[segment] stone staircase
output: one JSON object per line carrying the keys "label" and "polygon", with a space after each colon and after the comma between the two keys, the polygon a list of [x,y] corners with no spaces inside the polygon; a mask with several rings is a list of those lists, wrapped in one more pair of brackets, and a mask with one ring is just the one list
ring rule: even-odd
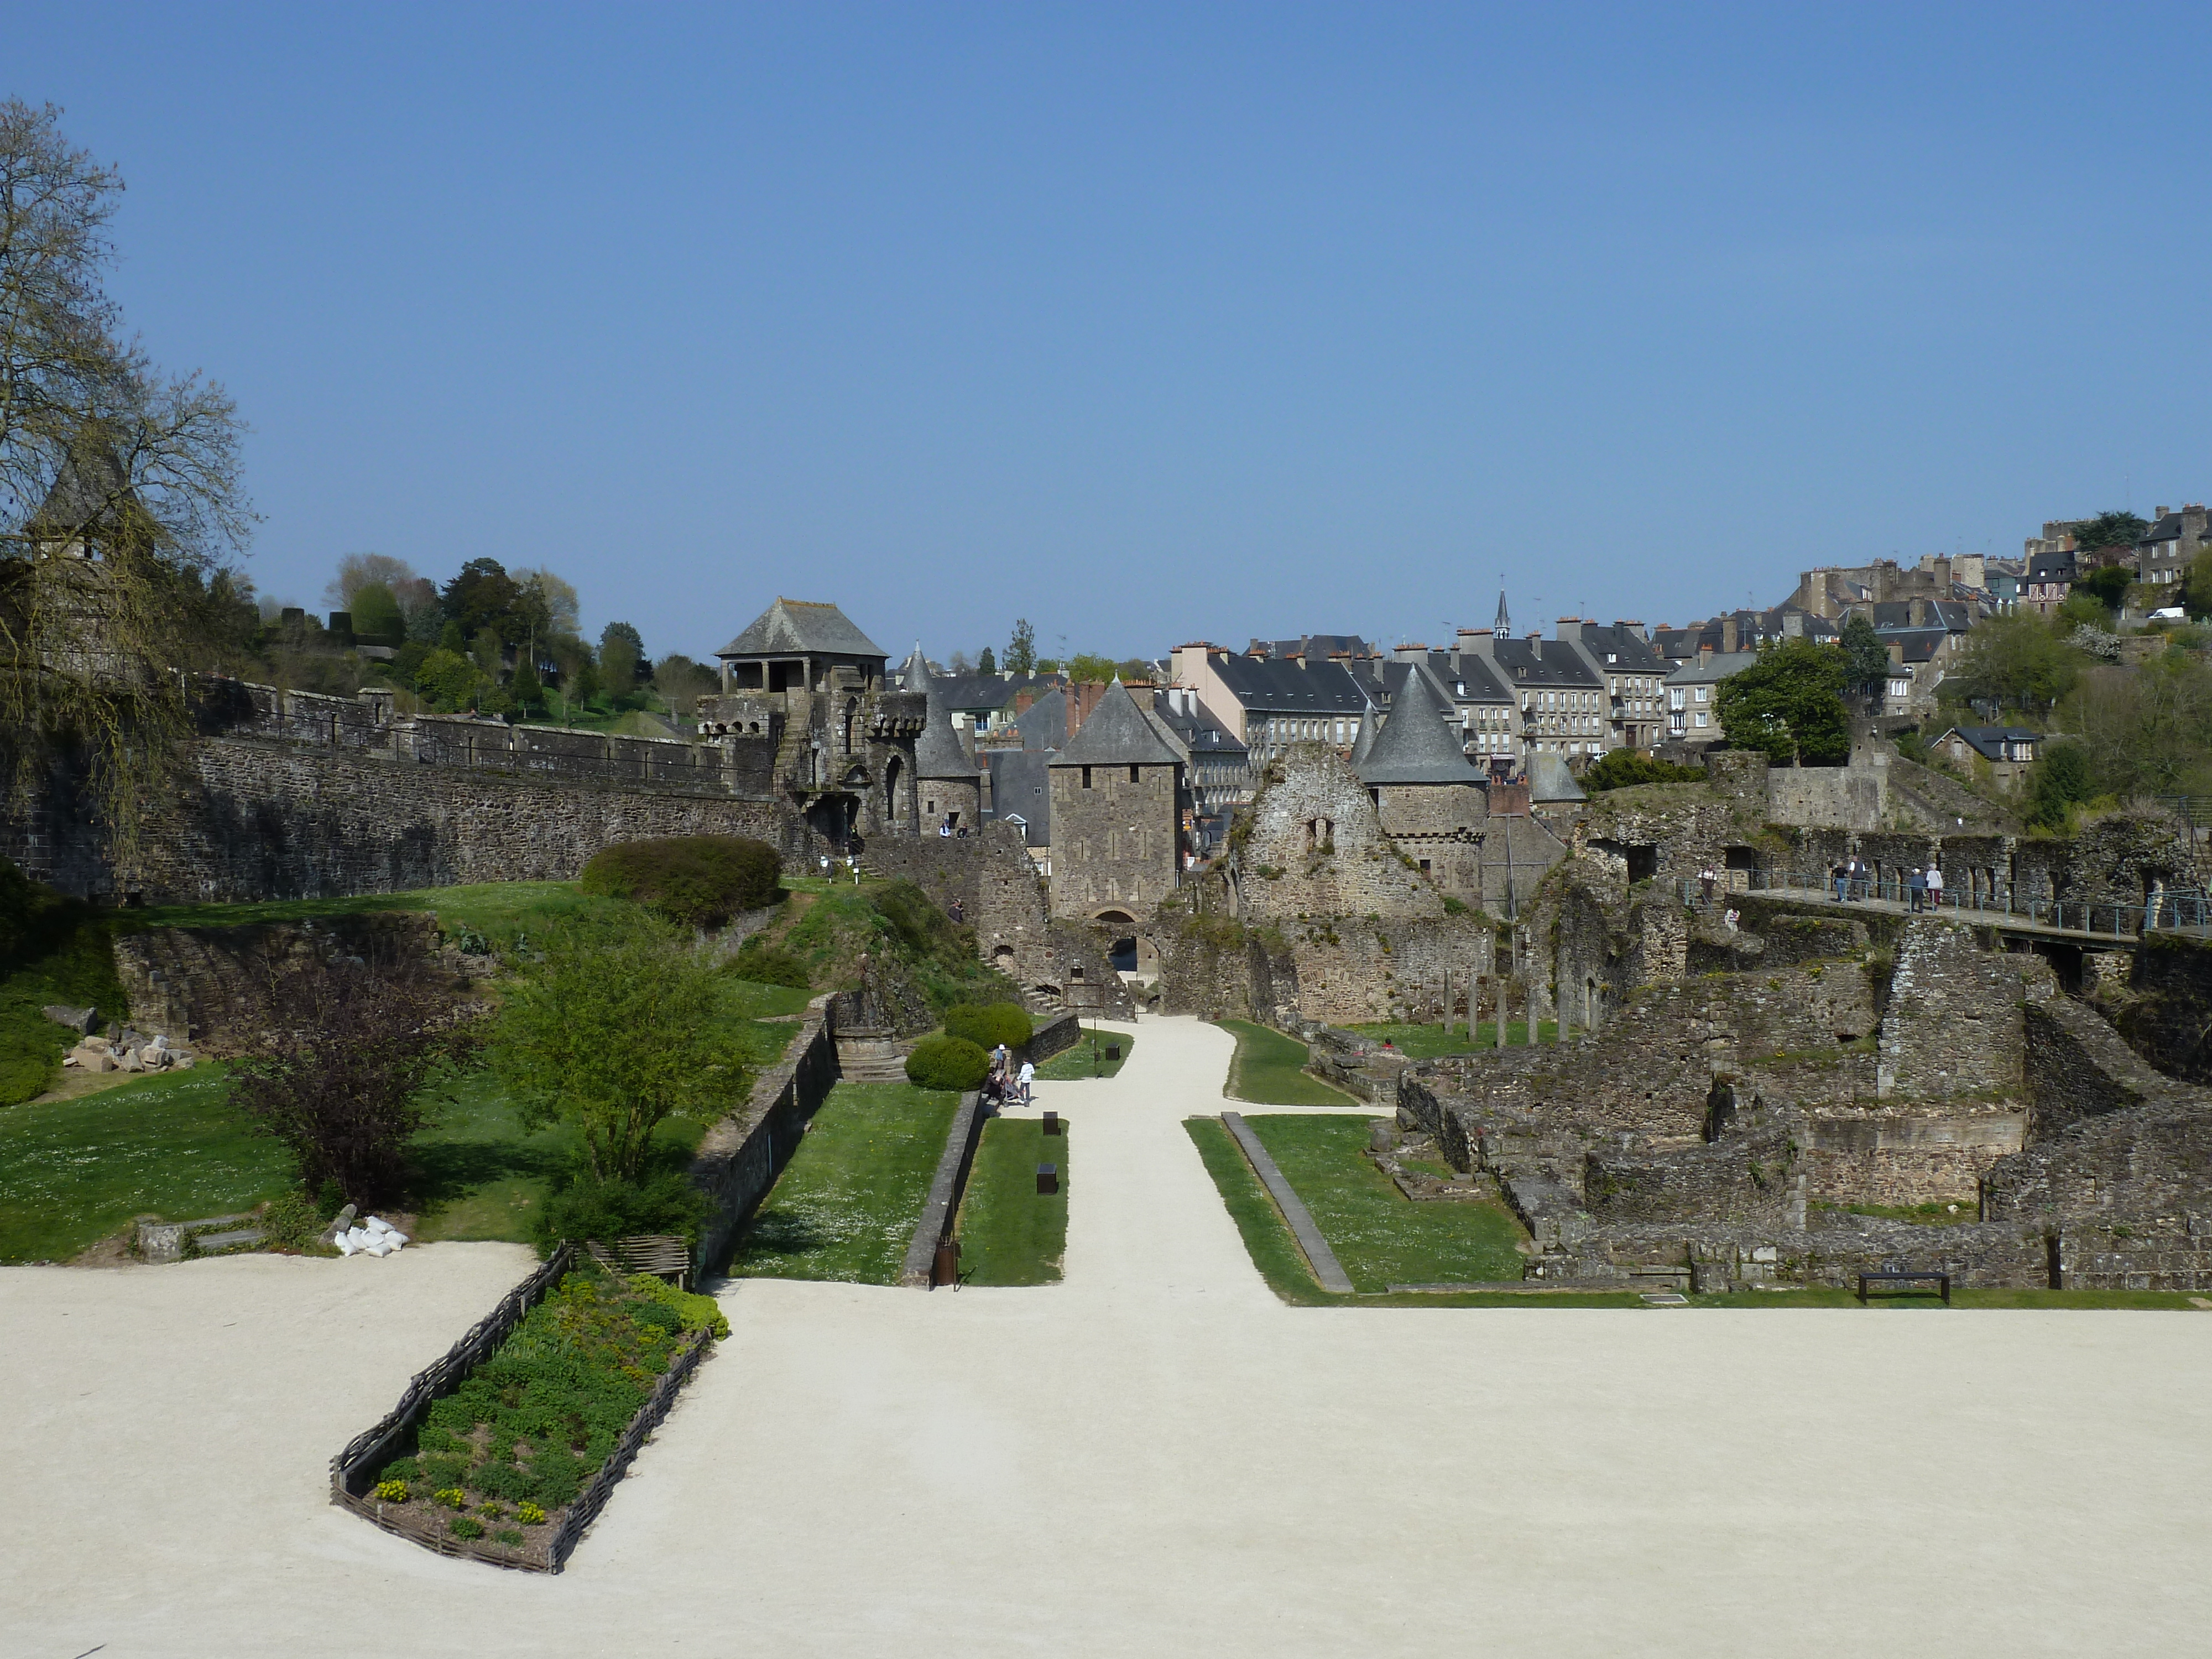
{"label": "stone staircase", "polygon": [[911,1046],[887,1030],[850,1030],[838,1032],[836,1038],[841,1078],[843,1081],[859,1083],[905,1083],[905,1059]]}

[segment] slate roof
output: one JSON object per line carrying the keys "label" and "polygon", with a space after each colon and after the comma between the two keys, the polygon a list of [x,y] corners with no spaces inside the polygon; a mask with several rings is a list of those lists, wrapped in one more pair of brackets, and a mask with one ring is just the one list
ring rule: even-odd
{"label": "slate roof", "polygon": [[1041,696],[1016,720],[1024,750],[1056,750],[1065,746],[1067,736],[1067,697],[1063,689],[1056,688]]}
{"label": "slate roof", "polygon": [[1342,661],[1309,659],[1304,665],[1287,660],[1230,655],[1215,659],[1213,666],[1220,679],[1248,713],[1299,714],[1358,714],[1370,705],[1370,698]]}
{"label": "slate roof", "polygon": [[97,526],[113,527],[122,510],[137,501],[118,457],[105,447],[91,449],[81,458],[76,448],[65,454],[52,485],[25,529],[33,538],[97,535]]}
{"label": "slate roof", "polygon": [[1586,799],[1586,794],[1574,778],[1563,756],[1540,750],[1528,757],[1528,771],[1532,804],[1576,802]]}
{"label": "slate roof", "polygon": [[1064,749],[1049,762],[1054,766],[1084,764],[1175,764],[1182,759],[1153,726],[1126,687],[1115,681]]}
{"label": "slate roof", "polygon": [[1509,637],[1494,638],[1493,650],[1502,677],[1509,687],[1568,687],[1595,689],[1602,687],[1601,679],[1568,642]]}
{"label": "slate roof", "polygon": [[1877,635],[1885,646],[1896,645],[1900,646],[1903,661],[1907,665],[1931,661],[1949,637],[1948,631],[1936,626],[1919,629],[1877,629]]}
{"label": "slate roof", "polygon": [[1882,602],[1871,606],[1870,620],[1878,632],[1921,627],[1938,628],[1954,633],[1968,631],[1973,622],[1973,607],[1963,602],[1943,601],[1931,602],[1927,608],[1927,622],[1920,624],[1911,622],[1911,602]]}
{"label": "slate roof", "polygon": [[993,806],[989,817],[1000,820],[1021,818],[1025,844],[1033,848],[1050,846],[1050,800],[1047,756],[1040,750],[996,749],[984,752],[991,779]]}
{"label": "slate roof", "polygon": [[1685,661],[1668,674],[1663,684],[1671,686],[1718,683],[1756,662],[1758,654],[1754,650],[1734,653],[1717,653],[1704,660],[1693,658]]}
{"label": "slate roof", "polygon": [[1955,733],[1985,757],[1994,761],[2004,759],[2002,746],[2005,742],[2039,744],[2042,734],[2027,728],[2009,726],[1953,726],[1942,735],[1945,738]]}
{"label": "slate roof", "polygon": [[1467,760],[1454,726],[1446,724],[1446,716],[1455,711],[1450,695],[1424,665],[1406,665],[1411,670],[1394,705],[1394,711],[1354,769],[1368,785],[1475,784],[1479,775]]}
{"label": "slate roof", "polygon": [[927,680],[926,725],[915,744],[916,776],[920,778],[975,780],[977,769],[975,761],[963,744],[952,725],[937,678]]}
{"label": "slate roof", "polygon": [[2050,551],[2035,554],[2029,558],[2025,580],[2032,583],[2070,582],[2075,579],[2077,568],[2075,555],[2070,551]]}
{"label": "slate roof", "polygon": [[720,658],[801,655],[850,656],[885,659],[888,653],[867,638],[833,603],[796,601],[779,597],[752,624],[715,654]]}
{"label": "slate roof", "polygon": [[1336,653],[1346,653],[1356,659],[1375,656],[1376,649],[1358,635],[1318,634],[1291,640],[1265,641],[1252,639],[1247,652],[1275,659],[1301,655],[1310,660],[1327,659]]}
{"label": "slate roof", "polygon": [[1247,755],[1249,747],[1234,735],[1229,727],[1202,702],[1196,702],[1194,712],[1182,712],[1173,707],[1165,690],[1154,693],[1154,709],[1158,720],[1173,732],[1181,745],[1192,754]]}
{"label": "slate roof", "polygon": [[1607,624],[1584,621],[1581,628],[1581,642],[1604,672],[1618,673],[1664,674],[1668,666],[1638,628],[1624,623]]}

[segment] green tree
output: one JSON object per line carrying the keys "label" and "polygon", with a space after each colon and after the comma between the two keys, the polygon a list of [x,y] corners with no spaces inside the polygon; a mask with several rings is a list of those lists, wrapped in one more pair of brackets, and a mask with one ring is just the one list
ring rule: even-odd
{"label": "green tree", "polygon": [[1119,671],[1117,664],[1112,659],[1094,653],[1079,653],[1070,659],[1066,667],[1070,678],[1076,683],[1106,683],[1115,678]]}
{"label": "green tree", "polygon": [[415,690],[428,699],[440,712],[453,713],[465,708],[473,701],[481,678],[474,664],[459,653],[441,648],[432,652],[423,659],[414,678]]}
{"label": "green tree", "polygon": [[2192,653],[2170,651],[2132,668],[2100,666],[2086,676],[2062,713],[2067,724],[2085,745],[2102,793],[2118,795],[2212,793],[2212,666]]}
{"label": "green tree", "polygon": [[520,1101],[525,1121],[535,1127],[565,1121],[578,1131],[596,1178],[635,1181],[645,1170],[655,1127],[674,1114],[716,1112],[743,1095],[744,1050],[719,1021],[723,980],[714,965],[675,929],[637,910],[567,925],[540,940],[539,953],[504,994],[489,1051],[495,1073]]}
{"label": "green tree", "polygon": [[390,587],[380,581],[368,581],[356,587],[350,605],[356,635],[368,642],[396,646],[404,639],[405,625],[398,601]]}
{"label": "green tree", "polygon": [[1841,647],[1847,667],[1847,686],[1869,696],[1887,678],[1892,665],[1889,654],[1870,620],[1863,613],[1855,613],[1847,619],[1841,632]]}
{"label": "green tree", "polygon": [[633,625],[622,622],[611,622],[603,629],[599,652],[599,679],[610,696],[618,700],[635,692],[644,654],[641,635]]}
{"label": "green tree", "polygon": [[504,641],[496,627],[488,625],[477,632],[471,641],[470,654],[478,670],[487,679],[497,683],[504,667]]}
{"label": "green tree", "polygon": [[2133,547],[2149,526],[2147,521],[2130,511],[2109,510],[2076,526],[2074,534],[2076,549],[2091,552],[2110,547]]}
{"label": "green tree", "polygon": [[1948,700],[2045,714],[2073,689],[2084,659],[2063,642],[2043,620],[2023,611],[1984,620],[1968,635],[1961,657],[1943,682],[1942,695]]}
{"label": "green tree", "polygon": [[544,690],[535,668],[526,653],[520,659],[507,689],[516,709],[526,715],[544,702]]}
{"label": "green tree", "polygon": [[2191,564],[2179,600],[2191,617],[2212,617],[2212,548],[2197,554]]}
{"label": "green tree", "polygon": [[372,583],[380,585],[396,597],[403,587],[418,580],[407,562],[391,556],[369,552],[355,552],[341,556],[337,574],[325,588],[325,599],[331,608],[355,611],[358,623],[361,590]]}
{"label": "green tree", "polygon": [[1717,714],[1730,747],[1763,750],[1773,763],[1807,765],[1839,764],[1849,756],[1849,719],[1841,696],[1850,671],[1841,649],[1797,637],[1763,649],[1753,663],[1720,683],[1716,693]]}
{"label": "green tree", "polygon": [[2135,572],[2125,565],[2108,565],[2098,568],[2074,583],[2069,595],[2087,592],[2107,613],[2117,613],[2136,579]]}
{"label": "green tree", "polygon": [[2070,806],[2091,800],[2096,793],[2094,774],[2087,750],[2080,743],[2070,742],[2050,745],[2031,771],[2029,821],[2036,826],[2054,830],[2065,828]]}
{"label": "green tree", "polygon": [[495,629],[502,638],[511,641],[522,639],[527,625],[516,610],[521,596],[519,586],[497,561],[485,557],[467,562],[441,592],[444,616],[459,625],[465,637],[472,638],[487,627]]}
{"label": "green tree", "polygon": [[982,649],[976,663],[976,672],[984,675],[994,675],[999,672],[993,648],[987,645]]}
{"label": "green tree", "polygon": [[1018,676],[1027,676],[1037,672],[1034,628],[1026,618],[1021,618],[1014,623],[1006,655],[1005,665],[1009,672]]}

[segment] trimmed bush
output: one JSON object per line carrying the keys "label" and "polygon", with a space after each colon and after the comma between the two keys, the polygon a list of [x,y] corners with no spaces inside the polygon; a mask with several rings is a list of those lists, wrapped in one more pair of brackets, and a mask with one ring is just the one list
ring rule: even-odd
{"label": "trimmed bush", "polygon": [[579,884],[586,894],[624,898],[644,905],[681,926],[719,927],[738,911],[759,908],[775,902],[779,893],[780,859],[775,848],[762,842],[738,836],[704,836],[660,838],[621,843],[599,851],[585,866]]}
{"label": "trimmed bush", "polygon": [[751,982],[776,985],[799,989],[811,988],[806,969],[790,951],[764,943],[757,936],[744,943],[729,965],[735,976]]}
{"label": "trimmed bush", "polygon": [[917,1086],[928,1090],[963,1091],[978,1087],[990,1069],[988,1053],[973,1042],[955,1036],[929,1036],[919,1043],[905,1062],[908,1079]]}
{"label": "trimmed bush", "polygon": [[963,1038],[987,1051],[1001,1043],[1012,1049],[1030,1041],[1034,1025],[1027,1010],[1017,1003],[997,1002],[987,1005],[958,1004],[945,1011],[943,1025],[947,1036]]}

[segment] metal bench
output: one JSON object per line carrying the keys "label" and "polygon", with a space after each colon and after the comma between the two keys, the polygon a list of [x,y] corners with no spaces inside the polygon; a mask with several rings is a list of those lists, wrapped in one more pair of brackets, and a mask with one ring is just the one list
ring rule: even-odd
{"label": "metal bench", "polygon": [[1870,1283],[1885,1283],[1898,1284],[1935,1282],[1938,1284],[1942,1302],[1948,1307],[1951,1303],[1951,1277],[1948,1272],[1939,1271],[1914,1272],[1899,1271],[1862,1272],[1858,1275],[1857,1297],[1863,1305],[1869,1301],[1869,1286]]}

